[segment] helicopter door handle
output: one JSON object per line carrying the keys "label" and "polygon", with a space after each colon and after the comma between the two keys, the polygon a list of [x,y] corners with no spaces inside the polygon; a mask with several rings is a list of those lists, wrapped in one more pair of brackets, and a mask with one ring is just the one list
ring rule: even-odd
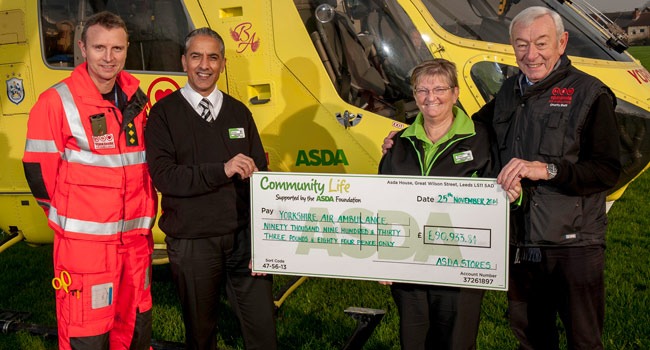
{"label": "helicopter door handle", "polygon": [[255,96],[249,100],[250,103],[254,105],[259,105],[267,103],[270,101],[270,98],[266,99],[260,99],[259,96]]}
{"label": "helicopter door handle", "polygon": [[361,120],[362,118],[362,114],[360,113],[357,114],[349,112],[347,110],[342,113],[344,114],[338,113],[336,113],[336,118],[340,124],[344,126],[346,129],[350,127],[356,126]]}
{"label": "helicopter door handle", "polygon": [[248,85],[247,89],[249,93],[249,96],[254,96],[248,100],[253,105],[259,105],[268,103],[271,99],[271,84],[257,84],[255,85]]}

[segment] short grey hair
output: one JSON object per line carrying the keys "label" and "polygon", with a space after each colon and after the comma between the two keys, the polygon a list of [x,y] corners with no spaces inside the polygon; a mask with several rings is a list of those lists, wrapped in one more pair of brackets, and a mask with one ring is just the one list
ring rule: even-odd
{"label": "short grey hair", "polygon": [[225,45],[223,40],[221,36],[217,32],[212,29],[208,27],[201,27],[203,28],[198,28],[194,30],[187,34],[184,41],[184,46],[183,55],[187,54],[189,47],[191,39],[196,36],[202,35],[211,37],[216,40],[221,44],[221,56],[225,58]]}
{"label": "short grey hair", "polygon": [[525,9],[515,16],[511,22],[509,29],[509,36],[512,41],[512,31],[516,23],[520,23],[525,26],[529,26],[533,21],[539,18],[547,15],[551,17],[555,25],[556,32],[558,40],[560,39],[565,30],[562,18],[558,13],[548,8],[540,6],[533,6]]}

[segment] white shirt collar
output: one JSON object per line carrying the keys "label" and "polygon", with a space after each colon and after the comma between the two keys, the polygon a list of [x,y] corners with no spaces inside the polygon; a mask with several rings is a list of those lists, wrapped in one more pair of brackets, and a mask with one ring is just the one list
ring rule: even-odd
{"label": "white shirt collar", "polygon": [[[200,114],[201,110],[199,106],[200,101],[204,98],[203,96],[194,90],[192,88],[188,83],[181,88],[181,93],[194,109]],[[210,103],[213,111],[213,115],[218,115],[223,99],[223,93],[215,86],[214,90],[207,96],[205,97]]]}

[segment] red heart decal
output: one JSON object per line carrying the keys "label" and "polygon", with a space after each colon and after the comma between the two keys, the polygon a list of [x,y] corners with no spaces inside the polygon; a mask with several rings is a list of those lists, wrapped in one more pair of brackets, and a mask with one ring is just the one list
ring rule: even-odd
{"label": "red heart decal", "polygon": [[155,96],[156,102],[160,101],[161,99],[170,94],[173,92],[171,89],[167,89],[163,90],[162,89],[155,92]]}

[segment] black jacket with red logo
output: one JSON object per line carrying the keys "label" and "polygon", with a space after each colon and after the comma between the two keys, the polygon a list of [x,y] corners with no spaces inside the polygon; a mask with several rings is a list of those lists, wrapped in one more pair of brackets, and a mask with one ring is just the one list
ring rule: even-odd
{"label": "black jacket with red logo", "polygon": [[574,68],[567,56],[562,56],[558,67],[543,80],[528,87],[522,74],[507,79],[495,99],[475,114],[474,119],[491,123],[496,134],[498,152],[503,166],[512,158],[556,164],[558,168],[557,177],[548,181],[523,181],[525,205],[520,211],[513,213],[514,225],[511,237],[512,243],[522,246],[580,246],[605,244],[606,219],[605,192],[616,184],[621,170],[618,131],[614,110],[617,101],[611,90],[597,79]]}

